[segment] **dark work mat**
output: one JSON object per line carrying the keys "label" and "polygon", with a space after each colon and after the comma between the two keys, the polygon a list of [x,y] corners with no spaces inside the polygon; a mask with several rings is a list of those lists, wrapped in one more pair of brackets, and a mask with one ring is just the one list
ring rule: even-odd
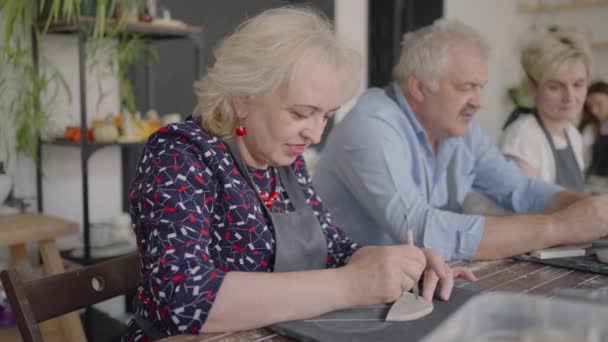
{"label": "dark work mat", "polygon": [[608,264],[600,262],[594,254],[595,250],[608,248],[608,238],[604,238],[593,241],[592,246],[586,250],[586,256],[545,259],[541,259],[525,254],[513,257],[514,260],[533,262],[553,266],[560,267],[582,271],[603,274],[608,274]]}
{"label": "dark work mat", "polygon": [[454,288],[451,298],[446,302],[438,300],[433,300],[434,308],[432,313],[420,319],[404,322],[385,322],[384,320],[390,308],[390,304],[366,307],[337,311],[307,320],[280,323],[268,327],[271,331],[302,341],[331,342],[352,341],[417,341],[421,339],[435,328],[454,311],[479,292],[457,288]]}
{"label": "dark work mat", "polygon": [[539,259],[526,254],[513,257],[514,260],[533,262],[547,265],[560,267],[582,271],[603,274],[608,274],[608,264],[603,263],[598,260],[595,255],[591,255],[578,257],[570,257],[546,259]]}

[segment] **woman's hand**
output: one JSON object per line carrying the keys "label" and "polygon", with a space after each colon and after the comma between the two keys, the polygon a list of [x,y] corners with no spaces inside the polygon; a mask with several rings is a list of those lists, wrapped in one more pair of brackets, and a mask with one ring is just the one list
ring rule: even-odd
{"label": "woman's hand", "polygon": [[426,257],[422,250],[413,246],[397,245],[395,246],[367,246],[360,249],[352,255],[347,265],[343,268],[348,280],[350,300],[353,306],[363,306],[390,302],[399,298],[403,292],[411,289],[420,278],[427,266]]}
{"label": "woman's hand", "polygon": [[353,254],[348,263],[343,269],[348,278],[350,301],[353,306],[361,306],[392,302],[399,298],[404,291],[408,291],[424,276],[422,296],[431,301],[435,289],[439,283],[441,287],[440,297],[446,301],[449,297],[453,287],[455,277],[461,277],[470,281],[476,281],[475,276],[468,270],[462,267],[452,268],[448,267],[439,255],[429,249],[421,249],[413,246],[402,245],[380,247],[376,246],[368,246],[362,248]]}
{"label": "woman's hand", "polygon": [[440,290],[439,297],[443,300],[448,300],[451,294],[454,284],[454,280],[461,277],[469,282],[473,282],[477,280],[474,274],[469,270],[463,267],[450,268],[443,260],[441,256],[430,249],[424,248],[423,252],[427,261],[427,266],[424,272],[422,295],[427,300],[432,300],[435,289],[438,283],[440,284]]}

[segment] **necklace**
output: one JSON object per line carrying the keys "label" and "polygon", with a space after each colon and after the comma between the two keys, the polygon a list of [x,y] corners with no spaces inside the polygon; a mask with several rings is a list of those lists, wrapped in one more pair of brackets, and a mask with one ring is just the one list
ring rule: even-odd
{"label": "necklace", "polygon": [[271,169],[275,182],[274,189],[269,192],[263,191],[254,183],[254,185],[260,196],[265,206],[270,209],[279,198],[279,182],[276,170],[273,166]]}

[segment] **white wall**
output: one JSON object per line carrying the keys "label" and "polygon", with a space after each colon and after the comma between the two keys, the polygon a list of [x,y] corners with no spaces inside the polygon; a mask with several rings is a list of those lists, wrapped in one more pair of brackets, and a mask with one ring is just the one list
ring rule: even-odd
{"label": "white wall", "polygon": [[489,78],[488,83],[483,92],[483,107],[478,113],[477,118],[481,125],[496,142],[500,134],[502,125],[512,108],[506,96],[506,89],[520,80],[522,76],[517,49],[517,42],[520,36],[528,27],[527,20],[516,12],[516,1],[507,0],[499,1],[475,0],[444,0],[444,12],[446,17],[458,19],[478,30],[489,42],[492,50],[489,65]]}
{"label": "white wall", "polygon": [[[43,188],[44,213],[82,222],[82,181],[80,169],[80,148],[62,147],[44,145],[42,161],[44,175]],[[69,102],[65,92],[56,97],[46,94],[43,102],[51,115],[51,120],[45,132],[46,136],[63,136],[63,130],[66,125],[80,125],[80,103],[77,41],[75,37],[55,35],[49,35],[44,38],[41,45],[41,52],[45,55],[40,65],[43,69],[51,64],[57,68],[71,89],[73,102]],[[121,212],[121,184],[120,151],[116,146],[97,151],[88,162],[90,222],[106,220]],[[118,113],[119,107],[118,80],[112,70],[105,67],[103,63],[90,63],[87,67],[87,98],[88,124],[96,117],[102,117],[109,113]],[[0,140],[0,160],[6,160],[6,149],[11,154],[11,161],[8,170],[14,180],[14,192],[17,197],[26,198],[32,205],[32,210],[36,210],[36,200],[35,165],[28,157],[16,156],[14,135],[9,133],[7,141]],[[122,317],[124,313],[123,297],[118,297],[96,305],[114,317]],[[59,238],[58,243],[60,247],[81,246],[78,236]],[[6,114],[0,111],[0,124],[3,132],[11,132],[12,121]],[[101,51],[96,57],[103,61],[114,57],[115,48],[111,45]],[[7,249],[0,249],[0,270],[9,265]],[[28,247],[32,261],[37,262],[34,250],[38,247],[31,244]],[[101,91],[108,93],[98,105],[96,105]],[[5,102],[10,98],[5,92],[0,99]],[[96,77],[101,73],[111,75],[100,78],[99,84]]]}
{"label": "white wall", "polygon": [[[484,0],[444,0],[444,11],[446,17],[459,19],[475,28],[484,35],[491,45],[492,51],[491,59],[489,63],[489,82],[484,92],[484,108],[478,113],[478,121],[496,142],[500,136],[501,127],[512,108],[506,97],[506,89],[522,78],[522,72],[519,63],[519,55],[523,35],[534,25],[541,26],[555,25],[562,26],[580,26],[587,27],[591,30],[596,41],[608,41],[608,27],[604,18],[608,18],[608,6],[555,12],[531,15],[522,13],[517,10],[517,0],[488,1]],[[594,78],[608,76],[608,48],[594,48]]]}
{"label": "white wall", "polygon": [[[65,125],[80,125],[80,102],[77,41],[75,36],[57,35],[48,35],[43,38],[40,51],[45,58],[41,58],[41,68],[47,70],[49,65],[53,65],[66,81],[71,91],[72,102],[68,101],[66,92],[60,92],[59,96],[43,95],[43,102],[50,115],[50,122],[44,133],[46,137],[62,136]],[[42,163],[43,171],[43,204],[45,213],[82,222],[82,181],[80,169],[80,149],[73,147],[63,147],[43,145]],[[97,151],[88,162],[90,222],[97,222],[108,219],[121,212],[121,202],[120,151],[116,146]],[[87,69],[87,99],[88,125],[95,118],[103,117],[109,113],[117,113],[119,109],[118,81],[114,74],[101,63],[91,63],[90,57]],[[16,155],[14,151],[14,140],[11,140],[11,160],[10,171],[14,180],[14,190],[15,196],[28,199],[32,206],[32,210],[36,210],[36,197],[35,166],[29,158]],[[116,56],[111,41],[108,47],[100,51],[96,58],[100,60],[107,60]],[[76,243],[76,237],[61,238],[59,243],[64,246]],[[1,117],[3,129],[13,124],[9,118]],[[108,93],[97,106],[100,91]],[[99,74],[112,74],[100,78],[101,82],[97,82]]]}
{"label": "white wall", "polygon": [[[82,182],[80,170],[80,148],[45,146],[42,158],[45,175],[43,185],[44,212],[82,222]],[[65,97],[57,100],[52,110],[52,121],[47,134],[54,136],[61,136],[66,125],[80,125],[80,100],[77,39],[73,36],[49,35],[43,42],[42,47],[51,63],[57,67],[70,86],[72,93],[72,102],[68,103]],[[118,147],[110,147],[97,151],[88,161],[89,188],[89,220],[93,223],[106,220],[121,212],[121,176],[120,151]],[[89,55],[87,67],[87,82],[86,87],[88,122],[90,128],[93,118],[101,118],[111,113],[118,113],[120,105],[118,80],[116,74],[106,68],[103,62],[92,63],[93,57]],[[102,50],[94,58],[99,61],[104,61],[110,58],[116,58],[114,46],[110,43],[108,47]],[[97,102],[101,92],[107,92],[98,107]],[[101,74],[106,74],[98,84],[97,80]]]}
{"label": "white wall", "polygon": [[[335,0],[335,19],[336,31],[341,35],[347,38],[354,46],[358,50],[362,57],[362,67],[360,73],[361,82],[360,87],[360,93],[367,87],[368,42],[368,0]],[[357,100],[353,98],[349,103],[345,104],[336,115],[336,122],[340,121]]]}
{"label": "white wall", "polygon": [[[15,132],[12,124],[12,120],[7,111],[0,110],[0,161],[4,162],[9,174],[13,174],[15,169],[16,161],[16,157],[13,152],[15,147]],[[7,81],[2,87],[0,94],[0,108],[8,105],[10,99],[12,99],[15,95],[15,89],[9,85],[13,83],[15,78],[21,76],[16,74],[10,69],[3,65],[0,65],[0,73],[4,79],[5,76]],[[4,32],[0,31],[0,47],[4,45]],[[0,24],[3,24],[3,13],[0,11]],[[28,42],[24,39],[22,43],[26,44]],[[6,161],[10,162],[8,165]]]}
{"label": "white wall", "polygon": [[[527,15],[530,21],[539,26],[546,27],[553,25],[558,25],[564,27],[579,27],[588,30],[591,34],[593,42],[608,42],[608,24],[605,19],[608,18],[608,6],[598,6],[598,7],[574,9],[570,10],[545,13],[537,15]],[[602,78],[606,79],[608,76],[608,46],[600,48],[595,46],[592,50],[594,62],[593,71],[594,78]]]}

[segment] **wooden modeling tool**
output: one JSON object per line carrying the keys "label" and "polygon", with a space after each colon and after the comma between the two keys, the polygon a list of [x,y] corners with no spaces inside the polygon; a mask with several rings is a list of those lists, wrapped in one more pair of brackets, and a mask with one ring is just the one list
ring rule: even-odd
{"label": "wooden modeling tool", "polygon": [[[412,231],[409,229],[409,225],[407,228],[407,244],[411,246],[414,246],[414,240]],[[417,300],[419,297],[419,287],[418,282],[416,282],[413,288],[413,292]]]}
{"label": "wooden modeling tool", "polygon": [[579,245],[572,245],[553,247],[534,251],[530,253],[530,255],[539,259],[546,259],[568,257],[572,257],[585,256],[586,252],[585,249],[591,247],[591,244],[581,244]]}
{"label": "wooden modeling tool", "polygon": [[[433,310],[433,303],[421,297],[420,296],[418,283],[416,282],[413,288],[413,293],[407,292],[404,291],[399,299],[393,303],[385,319],[387,321],[407,321],[416,319],[430,314]],[[406,214],[404,216],[404,221],[403,225],[406,232],[406,243],[411,246],[414,246],[413,234],[409,227]]]}

